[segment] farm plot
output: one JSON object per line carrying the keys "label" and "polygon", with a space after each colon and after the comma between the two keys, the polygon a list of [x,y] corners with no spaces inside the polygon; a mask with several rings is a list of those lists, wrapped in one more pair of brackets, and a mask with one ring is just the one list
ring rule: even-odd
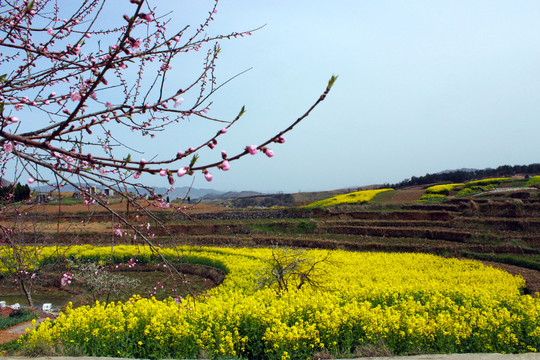
{"label": "farm plot", "polygon": [[[27,336],[26,343],[28,347],[67,343],[80,348],[86,355],[149,358],[191,358],[203,353],[209,356],[272,359],[307,358],[320,351],[338,355],[345,355],[367,346],[383,346],[395,354],[426,352],[535,352],[540,346],[540,300],[521,293],[524,286],[524,279],[470,260],[447,259],[427,254],[399,254],[312,250],[297,255],[306,258],[322,260],[317,270],[317,283],[279,292],[275,286],[261,287],[260,281],[275,254],[271,249],[221,248],[203,248],[183,247],[181,252],[186,259],[203,259],[225,268],[228,275],[222,285],[197,298],[190,297],[163,301],[134,297],[127,302],[87,306],[68,310],[51,323],[45,323]],[[86,247],[68,249],[67,255],[96,260],[109,257],[111,248]],[[121,246],[114,250],[114,258],[119,259],[134,253],[135,249]],[[150,253],[140,252],[140,261],[153,261]],[[163,249],[165,256],[177,257],[178,251]]]}

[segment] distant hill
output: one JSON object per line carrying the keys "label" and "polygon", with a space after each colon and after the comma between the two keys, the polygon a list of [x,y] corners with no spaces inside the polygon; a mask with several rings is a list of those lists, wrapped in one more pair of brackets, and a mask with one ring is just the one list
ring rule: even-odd
{"label": "distant hill", "polygon": [[479,170],[480,169],[468,168],[460,168],[462,169],[450,170],[445,170],[435,173],[436,174],[446,174],[456,172],[474,172]]}
{"label": "distant hill", "polygon": [[200,199],[205,200],[226,200],[231,199],[248,197],[257,196],[263,195],[264,194],[258,192],[252,191],[241,191],[239,192],[233,191],[229,192],[221,193],[209,193],[200,198]]}
{"label": "distant hill", "polygon": [[176,188],[173,190],[168,192],[168,188],[162,187],[155,187],[154,190],[157,194],[167,194],[172,202],[173,201],[178,198],[185,198],[189,197],[192,199],[200,199],[206,196],[218,196],[224,192],[211,189],[207,189],[191,188],[186,186],[184,187]]}
{"label": "distant hill", "polygon": [[2,178],[0,178],[0,183],[2,187],[4,186],[8,186],[12,184],[13,183],[9,181]]}
{"label": "distant hill", "polygon": [[[231,191],[227,192],[210,189],[191,188],[186,186],[169,191],[167,187],[154,187],[155,193],[169,198],[170,201],[188,197],[193,201],[201,201],[209,204],[226,202],[230,204],[249,204],[249,206],[285,206],[290,203],[305,204],[340,194],[362,190],[385,188],[391,188],[398,189],[411,186],[420,186],[438,183],[458,183],[490,177],[505,177],[519,174],[524,175],[533,175],[540,174],[540,164],[531,164],[529,165],[505,165],[494,168],[477,169],[471,168],[464,168],[453,170],[445,170],[432,174],[427,174],[423,176],[413,176],[396,184],[375,184],[364,186],[358,186],[328,191],[308,192],[292,194],[265,194],[253,191]],[[38,190],[45,192],[53,190],[53,186],[41,185]],[[66,192],[76,191],[73,186],[67,185],[60,190]],[[3,185],[11,183],[1,178]],[[37,190],[37,186],[33,186],[32,190]],[[129,187],[128,191],[134,191]]]}
{"label": "distant hill", "polygon": [[491,177],[506,177],[519,174],[524,175],[529,175],[540,174],[540,164],[532,164],[528,165],[516,165],[512,166],[508,165],[503,165],[496,168],[474,169],[447,170],[432,174],[427,174],[423,176],[413,176],[409,179],[405,179],[399,183],[391,185],[387,185],[384,187],[401,188],[411,186],[438,183],[459,183],[479,179]]}
{"label": "distant hill", "polygon": [[[183,198],[188,196],[193,199],[198,199],[208,195],[209,196],[218,196],[224,192],[211,189],[202,189],[186,187],[175,188],[174,190],[168,192],[168,188],[164,187],[154,187],[154,192],[161,195],[166,194],[170,199],[172,201],[178,198]],[[32,190],[44,192],[55,190],[55,187],[48,185],[42,185],[38,188],[37,186],[33,186]],[[78,190],[74,186],[70,185],[67,185],[61,188],[61,192],[73,192]],[[105,187],[96,185],[90,185],[95,187],[101,189]],[[133,188],[128,187],[128,191],[134,192]]]}

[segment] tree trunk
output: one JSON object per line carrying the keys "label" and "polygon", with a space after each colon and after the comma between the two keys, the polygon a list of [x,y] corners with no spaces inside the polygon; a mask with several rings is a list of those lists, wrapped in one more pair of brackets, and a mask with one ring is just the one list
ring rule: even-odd
{"label": "tree trunk", "polygon": [[23,291],[25,295],[29,305],[32,308],[34,308],[34,306],[31,295],[31,289],[28,288],[25,283],[24,280],[20,279],[19,279]]}

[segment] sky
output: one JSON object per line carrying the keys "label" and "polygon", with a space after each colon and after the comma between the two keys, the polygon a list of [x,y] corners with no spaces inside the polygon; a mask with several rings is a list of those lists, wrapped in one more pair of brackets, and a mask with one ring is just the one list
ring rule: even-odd
{"label": "sky", "polygon": [[[540,1],[388,1],[384,0],[370,1],[280,1],[222,0],[208,34],[247,30],[266,25],[251,36],[221,43],[222,51],[218,65],[218,74],[224,79],[248,68],[253,69],[236,79],[215,96],[212,111],[220,114],[222,118],[232,118],[244,104],[247,111],[241,122],[228,132],[227,142],[219,145],[229,150],[260,142],[285,127],[303,113],[318,97],[332,74],[339,76],[329,96],[287,137],[287,143],[273,146],[275,156],[270,159],[261,154],[249,157],[232,164],[229,172],[214,171],[213,183],[207,184],[200,175],[193,186],[229,191],[252,190],[266,192],[289,192],[326,190],[382,183],[395,183],[407,178],[450,169],[491,167],[537,163],[540,159],[540,30]],[[180,13],[199,10],[191,8],[193,1],[182,1],[175,12]]]}
{"label": "sky", "polygon": [[[492,167],[540,162],[540,27],[540,2],[516,0],[391,1],[385,0],[290,1],[220,0],[215,18],[207,30],[209,36],[260,28],[251,35],[222,42],[216,73],[221,83],[247,69],[252,69],[231,81],[212,97],[211,116],[232,120],[244,105],[247,113],[220,141],[215,150],[201,153],[201,160],[216,161],[222,149],[234,155],[248,145],[261,143],[289,125],[315,102],[333,74],[340,76],[327,98],[286,137],[286,144],[273,144],[274,158],[268,158],[262,153],[233,162],[228,172],[212,169],[213,181],[209,184],[200,173],[195,178],[194,187],[230,191],[288,192],[329,190],[385,183],[395,183],[408,178],[450,169]],[[223,124],[194,119],[176,130],[161,134],[149,143],[139,143],[143,158],[165,157],[213,135]],[[211,0],[150,0],[160,14],[173,9],[168,29],[199,25],[213,5]],[[200,60],[178,58],[169,77],[170,86],[180,86],[203,69]],[[157,186],[169,186],[165,177],[141,177],[145,183]],[[177,179],[176,187],[191,185],[191,177]]]}

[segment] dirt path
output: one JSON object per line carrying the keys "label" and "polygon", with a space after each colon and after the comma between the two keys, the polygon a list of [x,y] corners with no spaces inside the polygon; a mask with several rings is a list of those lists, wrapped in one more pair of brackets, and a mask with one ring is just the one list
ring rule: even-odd
{"label": "dirt path", "polygon": [[[0,344],[3,344],[19,338],[20,336],[24,335],[27,329],[34,329],[33,321],[23,323],[19,324],[7,329],[0,331]],[[42,317],[36,320],[36,325],[48,319],[47,317]]]}

